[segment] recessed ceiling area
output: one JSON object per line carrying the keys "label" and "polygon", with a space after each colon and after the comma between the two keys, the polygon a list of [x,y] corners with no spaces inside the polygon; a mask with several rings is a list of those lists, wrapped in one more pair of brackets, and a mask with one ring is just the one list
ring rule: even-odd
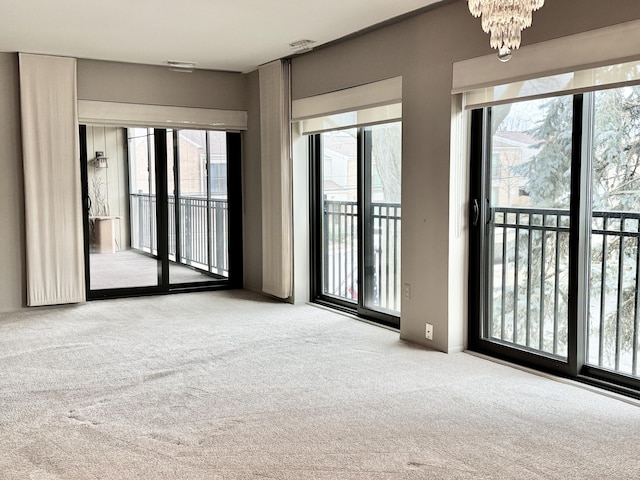
{"label": "recessed ceiling area", "polygon": [[441,1],[437,0],[323,0],[319,2],[302,2],[298,0],[187,0],[176,2],[159,2],[155,0],[113,0],[94,2],[83,0],[21,0],[3,3],[0,21],[0,51],[58,55],[93,59],[163,65],[169,60],[195,62],[196,68],[248,72],[262,64],[291,54],[290,43],[306,39],[314,40],[315,47]]}

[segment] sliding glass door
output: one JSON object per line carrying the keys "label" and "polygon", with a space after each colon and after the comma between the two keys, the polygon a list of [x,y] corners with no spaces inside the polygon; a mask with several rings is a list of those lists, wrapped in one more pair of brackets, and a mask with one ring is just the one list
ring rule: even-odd
{"label": "sliding glass door", "polygon": [[233,245],[241,245],[240,146],[239,134],[224,132],[92,126],[82,126],[81,131],[87,210],[87,245],[89,297],[100,297],[241,285],[241,248]]}
{"label": "sliding glass door", "polygon": [[319,142],[321,163],[318,167],[320,176],[318,206],[320,211],[321,261],[319,274],[321,281],[321,294],[341,303],[357,306],[359,294],[358,288],[359,260],[359,241],[358,160],[358,138],[356,129],[338,131],[325,133],[315,140]]}
{"label": "sliding glass door", "polygon": [[[485,222],[487,268],[486,275],[486,294],[487,310],[485,336],[491,340],[567,359],[568,319],[570,203],[572,104],[571,96],[553,101],[537,100],[492,108],[488,126],[489,130],[486,181],[488,215]],[[568,140],[563,146],[555,143],[560,137]],[[546,124],[545,119],[553,119],[553,128]]]}
{"label": "sliding glass door", "polygon": [[599,91],[593,94],[593,140],[591,176],[591,211],[589,305],[590,311],[587,328],[586,362],[589,366],[640,378],[640,282],[640,86]]}
{"label": "sliding glass door", "polygon": [[472,164],[471,214],[472,220],[470,279],[470,343],[473,348],[571,376],[586,378],[594,383],[606,381],[640,390],[640,208],[640,87],[625,87],[582,94],[524,101],[476,110],[472,114]]}
{"label": "sliding glass door", "polygon": [[317,301],[329,303],[393,326],[399,326],[400,304],[400,253],[401,225],[400,188],[401,143],[401,124],[396,122],[377,126],[355,128],[325,132],[311,137],[312,160],[314,173],[313,201],[314,205],[314,296]]}
{"label": "sliding glass door", "polygon": [[159,287],[157,244],[156,179],[153,130],[144,129],[129,129],[107,126],[87,126],[85,130],[86,135],[88,160],[82,163],[86,168],[88,210],[89,282],[91,291],[121,290]]}
{"label": "sliding glass door", "polygon": [[[168,131],[168,161],[167,165],[168,187],[168,211],[170,275],[170,283],[177,284],[208,281],[212,278],[229,278],[229,239],[228,178],[227,141],[225,132],[210,132],[199,130]],[[199,276],[192,275],[195,271]]]}
{"label": "sliding glass door", "polygon": [[365,222],[363,233],[364,250],[363,305],[366,309],[394,316],[400,316],[400,285],[401,205],[401,124],[397,122],[363,128],[364,143],[363,182],[363,218]]}

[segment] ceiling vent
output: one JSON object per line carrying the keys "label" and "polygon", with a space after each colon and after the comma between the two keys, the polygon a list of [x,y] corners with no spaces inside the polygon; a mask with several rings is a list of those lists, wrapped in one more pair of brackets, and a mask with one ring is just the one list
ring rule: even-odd
{"label": "ceiling vent", "polygon": [[312,40],[304,39],[305,40],[300,40],[293,42],[289,44],[290,49],[295,53],[302,53],[307,52],[312,50],[313,46],[316,42]]}
{"label": "ceiling vent", "polygon": [[197,64],[194,62],[176,61],[168,60],[167,65],[169,66],[169,70],[177,72],[191,73]]}

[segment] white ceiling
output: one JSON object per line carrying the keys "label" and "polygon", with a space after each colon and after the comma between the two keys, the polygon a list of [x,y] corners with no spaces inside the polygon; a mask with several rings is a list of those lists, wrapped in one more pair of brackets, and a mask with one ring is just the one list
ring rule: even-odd
{"label": "white ceiling", "polygon": [[165,64],[169,60],[196,62],[198,68],[248,72],[262,64],[291,54],[289,43],[303,39],[315,40],[320,45],[440,1],[438,0],[185,0],[167,2],[153,0],[0,0],[0,51],[35,53],[150,64]]}

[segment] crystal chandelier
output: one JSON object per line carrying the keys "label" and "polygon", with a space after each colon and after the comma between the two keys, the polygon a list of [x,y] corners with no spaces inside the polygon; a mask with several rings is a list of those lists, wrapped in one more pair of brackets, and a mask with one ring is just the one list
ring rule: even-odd
{"label": "crystal chandelier", "polygon": [[482,29],[491,35],[490,46],[498,50],[499,59],[504,62],[509,61],[513,49],[518,49],[521,42],[521,31],[532,25],[532,12],[544,6],[544,0],[468,0],[469,10],[474,17],[482,17]]}

